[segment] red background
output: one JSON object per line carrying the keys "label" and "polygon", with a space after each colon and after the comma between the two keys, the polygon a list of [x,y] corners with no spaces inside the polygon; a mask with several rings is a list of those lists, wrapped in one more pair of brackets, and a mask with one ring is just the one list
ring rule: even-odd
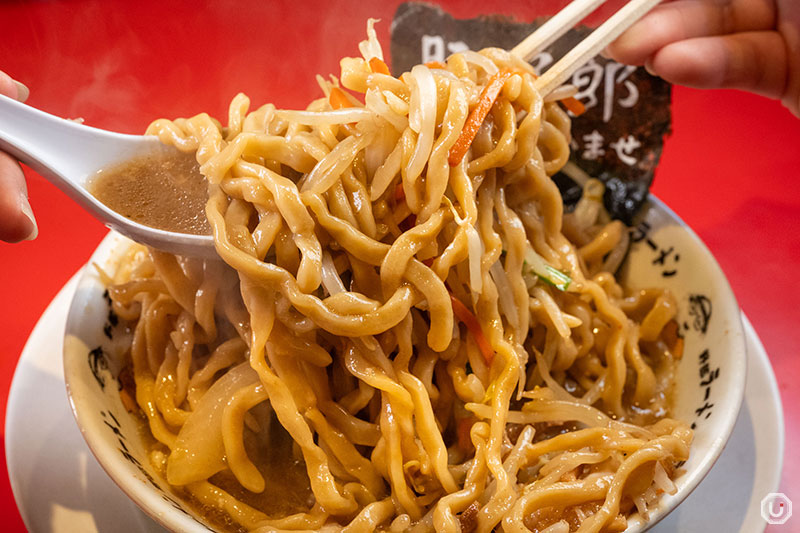
{"label": "red background", "polygon": [[[378,31],[388,53],[388,27],[399,0],[381,2],[363,1],[136,1],[70,0],[29,2],[0,0],[0,69],[31,87],[30,105],[64,117],[82,117],[90,125],[128,133],[141,133],[153,118],[187,116],[206,111],[224,121],[229,100],[241,90],[257,104],[272,100],[280,107],[300,108],[319,95],[313,74],[337,73],[339,57],[356,54],[368,16],[384,19]],[[795,459],[800,440],[800,390],[797,386],[800,346],[797,275],[800,257],[800,121],[775,102],[734,91],[697,91],[676,87],[673,105],[674,134],[668,139],[653,191],[695,229],[717,258],[727,275],[742,307],[762,339],[777,375],[786,417],[786,454],[781,491],[800,502],[800,462]],[[29,333],[50,299],[84,262],[107,230],[35,173],[27,172],[30,197],[41,230],[37,240],[14,245],[0,243],[0,427],[4,427],[6,400],[15,365]],[[567,2],[560,0],[540,0],[527,7],[489,0],[442,1],[443,6],[457,17],[470,17],[489,12],[515,14],[524,21]],[[0,507],[5,532],[25,531],[11,492],[6,468],[0,476]]]}

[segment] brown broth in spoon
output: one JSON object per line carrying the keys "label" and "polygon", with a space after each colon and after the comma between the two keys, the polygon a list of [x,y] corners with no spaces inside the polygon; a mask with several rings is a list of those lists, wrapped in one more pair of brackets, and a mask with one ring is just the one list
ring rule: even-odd
{"label": "brown broth in spoon", "polygon": [[101,170],[88,184],[88,191],[107,207],[136,222],[167,231],[200,235],[208,235],[212,233],[205,215],[205,207],[207,199],[207,181],[200,172],[193,153],[178,153],[172,154],[155,154],[137,157],[118,165]]}

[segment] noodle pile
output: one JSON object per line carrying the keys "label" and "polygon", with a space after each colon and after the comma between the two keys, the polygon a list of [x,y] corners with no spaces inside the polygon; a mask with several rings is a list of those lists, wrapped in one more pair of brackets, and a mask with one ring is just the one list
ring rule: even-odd
{"label": "noodle pile", "polygon": [[[396,79],[387,73],[371,22],[359,58],[343,59],[340,79],[318,80],[325,95],[303,111],[279,110],[269,103],[251,112],[248,98],[240,94],[231,102],[227,128],[203,113],[190,119],[156,120],[147,132],[196,156],[209,185],[207,215],[222,262],[182,258],[134,246],[108,284],[114,311],[129,324],[128,347],[137,403],[154,440],[150,459],[171,485],[186,492],[214,518],[235,529],[258,531],[486,531],[567,533],[624,530],[632,512],[646,513],[661,493],[673,491],[677,463],[687,458],[693,433],[684,423],[667,418],[674,363],[682,351],[674,329],[675,301],[667,291],[655,289],[626,294],[612,275],[627,249],[627,228],[603,213],[601,182],[587,179],[579,206],[567,215],[551,175],[567,164],[571,120],[558,103],[536,92],[532,67],[498,48],[452,55],[445,65],[420,65]],[[485,97],[487,86],[501,78],[500,91],[460,160],[457,145],[471,113]]]}

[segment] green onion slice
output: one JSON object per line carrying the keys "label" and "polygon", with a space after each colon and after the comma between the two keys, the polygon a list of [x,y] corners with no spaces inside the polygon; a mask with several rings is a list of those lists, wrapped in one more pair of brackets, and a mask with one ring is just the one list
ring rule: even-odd
{"label": "green onion slice", "polygon": [[523,265],[523,275],[534,275],[543,281],[563,291],[567,290],[572,280],[569,275],[551,266],[529,245],[526,250]]}

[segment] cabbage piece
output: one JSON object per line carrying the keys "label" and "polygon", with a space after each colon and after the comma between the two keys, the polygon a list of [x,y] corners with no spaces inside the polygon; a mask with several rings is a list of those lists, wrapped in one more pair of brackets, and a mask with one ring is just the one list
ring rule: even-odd
{"label": "cabbage piece", "polygon": [[183,485],[197,481],[205,480],[226,467],[225,453],[222,434],[222,417],[225,408],[237,390],[258,382],[258,374],[245,362],[228,371],[210,387],[179,432],[175,447],[170,454],[167,461],[167,481],[172,485]]}

